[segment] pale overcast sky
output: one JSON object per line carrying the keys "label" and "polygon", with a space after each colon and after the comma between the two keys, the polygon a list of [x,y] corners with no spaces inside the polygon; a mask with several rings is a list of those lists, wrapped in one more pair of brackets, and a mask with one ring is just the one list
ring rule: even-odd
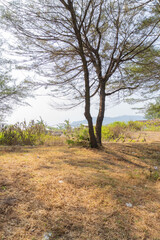
{"label": "pale overcast sky", "polygon": [[[40,116],[50,127],[59,123],[63,123],[66,120],[70,120],[70,122],[77,121],[85,119],[84,116],[84,107],[80,106],[74,109],[66,111],[60,110],[56,110],[52,107],[50,106],[49,102],[51,103],[52,99],[47,97],[38,97],[37,99],[33,99],[28,102],[33,106],[26,106],[16,107],[12,115],[5,119],[8,121],[9,124],[17,123],[15,122],[26,120],[27,122],[34,119],[34,120],[40,120]],[[122,103],[114,107],[108,108],[106,108],[106,111],[105,116],[108,117],[113,117],[125,115],[136,115],[137,111],[130,108],[134,106],[132,106],[125,103]],[[95,104],[92,108],[92,116],[96,116],[97,112]],[[142,115],[142,114],[137,113],[138,115]]]}
{"label": "pale overcast sky", "polygon": [[[83,120],[85,119],[84,114],[84,106],[82,105],[78,107],[71,110],[57,110],[50,106],[50,105],[54,99],[53,100],[51,97],[47,97],[41,96],[34,99],[29,99],[28,103],[32,106],[19,106],[15,107],[13,113],[5,119],[8,124],[13,124],[17,122],[21,122],[25,120],[28,122],[32,120],[40,120],[40,116],[49,126],[55,126],[60,123],[62,123],[66,120],[70,120],[70,122]],[[117,105],[113,105],[113,102],[108,102],[109,99],[106,99],[106,106],[105,117],[115,117],[125,115],[144,115],[140,113],[137,113],[137,110],[133,110],[132,108],[137,106],[141,107],[142,105],[143,104],[135,105],[130,105],[126,103],[122,103]],[[28,76],[28,72],[20,70],[20,71],[14,70],[16,71],[12,71],[14,78],[19,79],[23,79],[27,77]],[[97,110],[96,105],[92,105],[91,112],[93,117],[98,115],[97,114]],[[37,94],[41,94],[43,93],[43,89],[39,89],[41,90],[38,90]],[[30,73],[30,76],[34,78],[34,73]]]}

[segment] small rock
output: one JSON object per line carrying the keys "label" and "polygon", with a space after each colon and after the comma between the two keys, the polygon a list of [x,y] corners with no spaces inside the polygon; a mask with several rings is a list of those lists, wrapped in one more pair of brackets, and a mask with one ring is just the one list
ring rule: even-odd
{"label": "small rock", "polygon": [[134,206],[130,203],[126,203],[126,206],[131,208],[132,207]]}
{"label": "small rock", "polygon": [[46,233],[45,233],[42,240],[50,240],[52,236],[52,233],[50,232]]}
{"label": "small rock", "polygon": [[65,181],[60,180],[59,183],[63,183]]}
{"label": "small rock", "polygon": [[158,167],[156,166],[154,166],[154,170],[158,170]]}

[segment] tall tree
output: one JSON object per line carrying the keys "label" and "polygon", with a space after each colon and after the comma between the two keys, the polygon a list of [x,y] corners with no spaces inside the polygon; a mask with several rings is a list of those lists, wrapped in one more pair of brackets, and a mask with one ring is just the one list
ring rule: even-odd
{"label": "tall tree", "polygon": [[[157,5],[157,0],[84,0],[56,0],[54,1],[44,0],[29,1],[21,1],[21,3],[9,3],[6,9],[5,20],[12,29],[18,40],[17,51],[23,55],[28,54],[28,63],[24,64],[30,69],[34,69],[40,75],[47,79],[38,83],[47,87],[51,87],[51,93],[55,96],[65,96],[71,99],[71,104],[75,105],[85,102],[85,116],[88,122],[91,147],[95,148],[102,144],[101,139],[101,129],[105,111],[106,97],[118,93],[126,94],[131,92],[141,86],[144,81],[131,77],[127,70],[128,65],[139,58],[140,54],[145,54],[146,51],[158,41],[159,37],[157,30],[160,19],[152,17],[154,14],[152,10]],[[91,113],[91,100],[94,96],[98,102],[99,108],[96,125],[96,133],[95,135]]]}

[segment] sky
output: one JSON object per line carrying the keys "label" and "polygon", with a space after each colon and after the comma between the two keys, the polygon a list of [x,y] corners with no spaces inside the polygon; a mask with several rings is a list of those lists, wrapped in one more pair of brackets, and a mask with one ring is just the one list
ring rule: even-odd
{"label": "sky", "polygon": [[[14,106],[12,114],[6,117],[5,122],[8,124],[14,124],[17,122],[21,122],[25,120],[27,123],[32,120],[39,120],[42,118],[45,123],[49,126],[56,126],[59,124],[64,123],[65,120],[69,120],[71,124],[74,121],[80,121],[85,119],[84,114],[84,105],[82,105],[73,109],[69,110],[58,110],[54,108],[50,105],[56,100],[50,97],[44,96],[39,96],[37,97],[28,99],[27,102],[28,102],[30,106]],[[114,104],[114,102],[108,102],[108,99],[106,99],[106,106],[105,117],[114,117],[126,115],[144,115],[136,110],[131,109],[137,107],[142,107],[142,104],[134,105],[130,105],[126,103],[122,102],[121,104]],[[22,70],[13,70],[12,75],[15,79],[22,80],[26,79],[29,75],[32,78],[36,78],[36,76],[34,72],[27,73],[29,72]],[[91,113],[93,117],[96,117],[98,112],[98,105],[97,107],[95,103],[91,108]],[[43,89],[39,89],[37,93],[37,95],[42,95],[44,90]]]}
{"label": "sky", "polygon": [[[21,122],[25,120],[28,122],[31,120],[40,120],[41,117],[45,123],[50,126],[56,126],[61,123],[62,123],[66,120],[69,120],[70,122],[84,120],[85,118],[83,112],[84,114],[84,106],[80,106],[71,110],[58,110],[51,107],[52,99],[48,97],[40,96],[42,97],[38,97],[35,99],[31,99],[28,101],[30,105],[31,106],[17,106],[14,110],[12,114],[6,118],[7,123],[9,124],[13,124],[17,122]],[[122,103],[115,106],[108,107],[106,108],[105,117],[113,117],[125,115],[144,115],[139,113],[136,110],[131,109],[136,106],[134,106],[126,103]],[[97,108],[95,104],[92,107],[92,116],[96,116],[97,112]]]}

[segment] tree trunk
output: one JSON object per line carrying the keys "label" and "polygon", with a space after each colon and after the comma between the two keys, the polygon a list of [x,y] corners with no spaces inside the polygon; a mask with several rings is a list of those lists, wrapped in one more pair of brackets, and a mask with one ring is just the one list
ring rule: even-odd
{"label": "tree trunk", "polygon": [[100,146],[102,145],[102,123],[104,118],[105,106],[105,82],[103,81],[101,81],[100,88],[100,98],[99,107],[99,111],[96,123],[96,135],[97,141]]}
{"label": "tree trunk", "polygon": [[89,131],[90,143],[91,148],[98,148],[98,146],[94,131],[93,123],[92,118],[90,112],[90,94],[89,81],[87,81],[88,77],[88,73],[87,71],[83,71],[85,72],[84,76],[85,74],[85,112],[84,114],[88,122]]}
{"label": "tree trunk", "polygon": [[[80,29],[77,27],[78,25],[75,12],[74,10],[73,3],[72,1],[68,0],[68,2],[67,9],[68,7],[71,14],[74,27],[75,34],[77,38],[79,46],[79,53],[81,57],[83,65],[84,78],[85,84],[85,112],[84,114],[88,122],[89,132],[90,140],[90,144],[92,148],[98,148],[98,146],[96,138],[94,132],[93,123],[92,118],[90,112],[90,92],[89,77],[89,73],[88,66],[85,53],[84,51],[82,38],[81,35]],[[65,6],[65,2],[64,1],[60,1],[64,4]]]}
{"label": "tree trunk", "polygon": [[91,148],[98,148],[98,146],[96,138],[94,132],[93,124],[91,115],[89,115],[91,114],[85,111],[85,114],[84,114],[88,122],[89,129],[90,143]]}

